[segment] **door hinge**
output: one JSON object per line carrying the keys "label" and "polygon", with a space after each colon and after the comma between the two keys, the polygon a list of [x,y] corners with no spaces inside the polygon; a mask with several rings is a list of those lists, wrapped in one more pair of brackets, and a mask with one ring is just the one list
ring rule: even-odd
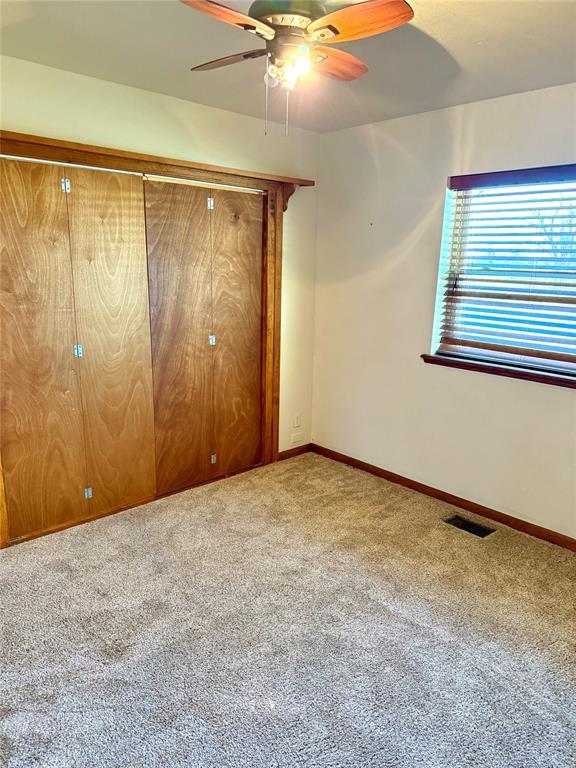
{"label": "door hinge", "polygon": [[217,463],[217,455],[215,454],[211,454],[210,461],[211,459],[211,464],[214,465]]}
{"label": "door hinge", "polygon": [[86,487],[84,490],[84,496],[87,500],[92,498],[93,496],[93,488],[91,487]]}
{"label": "door hinge", "polygon": [[76,358],[83,358],[83,345],[81,344],[75,344],[73,348],[73,353]]}
{"label": "door hinge", "polygon": [[211,346],[215,346],[216,344],[216,336],[214,335],[210,335],[209,338],[209,345]]}
{"label": "door hinge", "polygon": [[66,193],[70,193],[71,188],[70,179],[64,177],[61,181],[61,190]]}
{"label": "door hinge", "polygon": [[208,210],[214,210],[214,198],[210,196],[210,197],[207,198],[207,204]]}

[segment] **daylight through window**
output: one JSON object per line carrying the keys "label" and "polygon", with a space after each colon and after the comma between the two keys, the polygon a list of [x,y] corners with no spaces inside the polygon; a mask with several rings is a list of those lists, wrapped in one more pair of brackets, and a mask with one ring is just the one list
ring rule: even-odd
{"label": "daylight through window", "polygon": [[512,183],[510,172],[479,178],[477,187],[473,177],[455,177],[447,194],[432,351],[436,355],[548,372],[570,377],[576,375],[576,165],[557,170],[553,182],[543,168],[542,181],[534,180],[535,172],[518,172],[518,180]]}

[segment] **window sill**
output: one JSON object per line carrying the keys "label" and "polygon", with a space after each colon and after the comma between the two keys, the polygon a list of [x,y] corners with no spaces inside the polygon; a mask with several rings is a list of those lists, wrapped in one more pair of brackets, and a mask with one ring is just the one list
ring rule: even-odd
{"label": "window sill", "polygon": [[523,369],[507,366],[451,357],[444,355],[422,354],[421,359],[427,363],[478,372],[518,379],[526,380],[568,388],[576,389],[576,378],[548,372],[527,369]]}

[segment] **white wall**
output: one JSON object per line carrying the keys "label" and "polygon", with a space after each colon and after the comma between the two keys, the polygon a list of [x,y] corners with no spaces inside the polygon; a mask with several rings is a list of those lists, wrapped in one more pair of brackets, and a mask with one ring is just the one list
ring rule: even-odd
{"label": "white wall", "polygon": [[[263,121],[159,94],[99,80],[9,57],[0,57],[1,101],[0,117],[2,129],[249,170],[308,178],[316,177],[317,135],[293,128],[286,139],[278,125],[265,138]],[[293,414],[302,414],[301,443],[310,441],[312,367],[313,287],[316,210],[316,191],[309,188],[298,190],[292,199],[285,220],[284,277],[281,353],[280,449],[290,448]]]}
{"label": "white wall", "polygon": [[448,175],[576,162],[576,86],[562,86],[341,131],[322,137],[317,245],[315,356],[312,441],[457,495],[566,534],[576,537],[576,395],[574,390],[423,364],[419,356],[430,349],[445,188]]}

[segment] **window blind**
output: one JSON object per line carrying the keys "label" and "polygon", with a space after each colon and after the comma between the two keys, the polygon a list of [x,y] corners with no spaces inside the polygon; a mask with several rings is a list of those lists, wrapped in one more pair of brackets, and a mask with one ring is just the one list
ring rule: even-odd
{"label": "window blind", "polygon": [[557,168],[453,178],[447,192],[434,330],[433,352],[439,355],[556,373],[568,376],[576,376],[576,166],[562,166]]}

